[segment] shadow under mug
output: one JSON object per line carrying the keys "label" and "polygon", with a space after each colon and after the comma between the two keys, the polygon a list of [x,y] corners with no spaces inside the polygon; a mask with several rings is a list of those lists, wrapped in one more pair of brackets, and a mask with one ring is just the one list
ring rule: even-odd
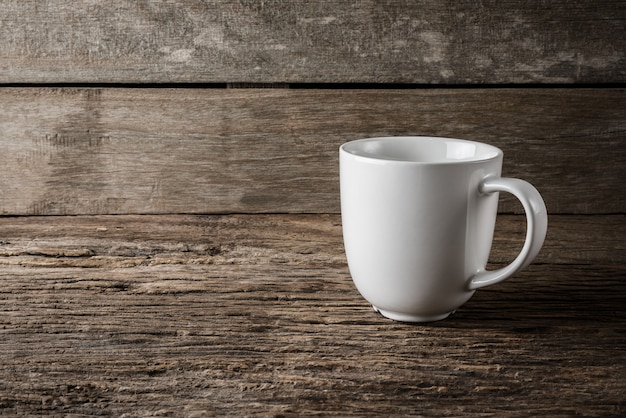
{"label": "shadow under mug", "polygon": [[[494,146],[472,141],[446,138],[412,136],[371,138],[347,142],[340,147],[340,184],[343,237],[349,269],[355,285],[364,298],[385,317],[404,322],[426,322],[444,319],[470,299],[476,289],[505,280],[531,263],[543,244],[547,229],[547,210],[539,192],[528,182],[518,179],[500,177],[503,158],[503,152]],[[516,259],[505,267],[490,272],[485,269],[492,243],[500,191],[511,193],[519,199],[526,213],[527,229],[525,244]]]}

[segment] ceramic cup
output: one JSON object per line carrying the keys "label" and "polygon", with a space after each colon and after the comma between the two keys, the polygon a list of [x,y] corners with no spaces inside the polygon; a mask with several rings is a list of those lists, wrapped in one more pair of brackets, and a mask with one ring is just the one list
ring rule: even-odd
{"label": "ceramic cup", "polygon": [[[542,197],[532,185],[524,180],[500,177],[503,155],[501,149],[482,143],[457,139],[415,136],[361,139],[343,144],[340,149],[340,181],[343,236],[349,269],[357,289],[384,317],[405,322],[426,322],[444,319],[471,298],[476,289],[505,280],[531,263],[543,244],[547,228],[547,212]],[[525,244],[516,259],[506,267],[490,271],[485,270],[492,242],[500,191],[510,193],[520,200],[526,213],[527,229]]]}

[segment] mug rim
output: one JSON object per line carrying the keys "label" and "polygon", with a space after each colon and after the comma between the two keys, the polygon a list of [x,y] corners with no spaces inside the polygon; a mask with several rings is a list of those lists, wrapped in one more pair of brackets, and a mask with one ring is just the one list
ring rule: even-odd
{"label": "mug rim", "polygon": [[[356,159],[374,163],[388,164],[421,165],[442,165],[465,164],[472,164],[483,163],[495,160],[503,157],[503,151],[499,148],[490,144],[477,141],[463,139],[433,136],[409,136],[386,136],[363,138],[346,142],[340,146],[340,152]],[[365,152],[361,149],[349,149],[370,142],[393,141],[404,141],[408,140],[415,141],[452,142],[473,145],[484,150],[480,155],[468,158],[450,159],[442,159],[435,161],[420,161],[408,159],[397,158]]]}

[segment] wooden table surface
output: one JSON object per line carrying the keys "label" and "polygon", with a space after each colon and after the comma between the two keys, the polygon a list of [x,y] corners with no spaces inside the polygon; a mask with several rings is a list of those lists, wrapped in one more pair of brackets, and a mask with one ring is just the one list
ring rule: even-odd
{"label": "wooden table surface", "polygon": [[[0,217],[0,413],[10,415],[207,416],[402,415],[449,416],[489,415],[498,416],[616,416],[626,414],[626,268],[624,262],[626,215],[551,216],[547,241],[535,264],[508,281],[480,291],[451,318],[421,326],[393,322],[377,315],[359,295],[351,282],[342,247],[340,216],[329,215],[117,216]],[[509,261],[522,244],[525,222],[519,215],[499,215],[492,258],[493,266]]]}

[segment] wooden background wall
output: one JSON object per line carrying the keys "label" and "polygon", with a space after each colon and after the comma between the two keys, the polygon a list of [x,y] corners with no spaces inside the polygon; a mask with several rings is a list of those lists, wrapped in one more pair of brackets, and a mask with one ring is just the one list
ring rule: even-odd
{"label": "wooden background wall", "polygon": [[[626,2],[608,0],[527,2],[522,0],[488,1],[267,1],[120,1],[0,0],[0,215],[191,213],[310,213],[339,212],[337,150],[342,142],[367,136],[409,134],[451,136],[490,142],[505,150],[504,175],[525,178],[540,188],[550,213],[606,214],[626,212],[623,181],[626,176]],[[517,202],[504,198],[500,210],[518,212]]]}

